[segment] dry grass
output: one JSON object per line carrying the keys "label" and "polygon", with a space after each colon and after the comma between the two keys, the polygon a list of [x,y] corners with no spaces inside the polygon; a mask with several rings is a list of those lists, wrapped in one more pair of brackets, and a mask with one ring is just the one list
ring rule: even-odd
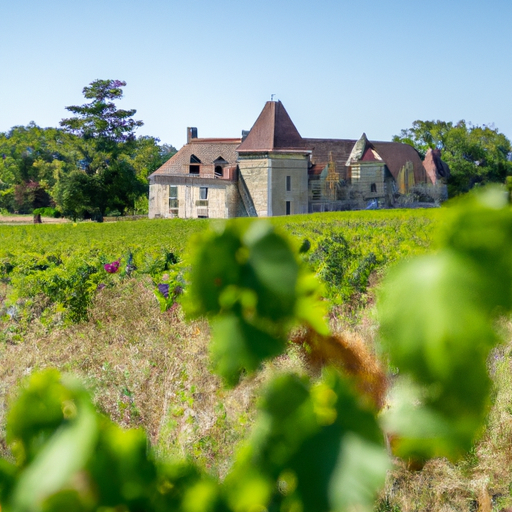
{"label": "dry grass", "polygon": [[[131,279],[114,288],[104,289],[98,293],[88,321],[77,325],[49,329],[38,321],[33,321],[25,331],[21,343],[0,343],[0,425],[4,424],[7,405],[23,377],[36,370],[51,367],[76,374],[92,392],[98,408],[121,425],[127,427],[144,427],[156,452],[164,456],[190,456],[214,473],[223,475],[229,465],[234,445],[244,436],[251,420],[255,391],[259,382],[248,380],[232,391],[224,391],[219,380],[208,371],[208,350],[209,327],[205,321],[185,322],[179,309],[169,313],[160,313],[149,279]],[[9,455],[4,444],[0,449],[0,455]]]}
{"label": "dry grass", "polygon": [[404,463],[396,460],[396,468],[389,476],[387,485],[382,496],[381,511],[403,512],[424,511],[491,512],[508,511],[512,505],[512,324],[503,321],[502,329],[508,342],[497,348],[492,355],[489,362],[489,370],[494,382],[494,394],[487,424],[472,452],[467,455],[465,459],[455,464],[443,459],[429,461],[421,471],[409,471]]}

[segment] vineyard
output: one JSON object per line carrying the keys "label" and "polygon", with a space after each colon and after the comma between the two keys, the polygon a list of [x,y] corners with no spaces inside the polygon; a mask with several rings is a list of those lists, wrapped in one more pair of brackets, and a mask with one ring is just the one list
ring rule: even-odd
{"label": "vineyard", "polygon": [[[103,224],[89,223],[0,227],[0,333],[1,381],[0,502],[6,510],[132,510],[333,510],[402,510],[390,487],[377,497],[391,466],[380,428],[397,433],[392,452],[420,468],[431,457],[459,458],[472,450],[488,408],[487,355],[499,339],[490,326],[509,308],[507,258],[495,262],[495,273],[485,281],[481,261],[509,248],[500,233],[509,230],[510,212],[478,204],[463,210],[349,212],[277,218],[258,225],[242,218],[227,225],[205,220],[144,221]],[[480,505],[498,494],[468,485],[452,497]],[[384,415],[378,413],[386,401],[401,400],[420,429],[404,422],[399,406]],[[420,276],[429,274],[442,290],[461,290],[454,301],[450,293],[437,291]],[[379,296],[379,319],[375,319],[375,284],[390,282]],[[474,329],[474,352],[465,347],[468,322]],[[54,370],[37,373],[50,367],[79,376],[85,388]],[[396,469],[402,490],[417,480]],[[506,357],[499,351],[494,372],[499,376]],[[386,397],[389,374],[399,395]],[[440,332],[450,332],[450,344],[436,341]],[[376,354],[385,349],[390,358],[385,366]],[[21,393],[16,390],[27,374],[33,374]],[[394,269],[394,263],[412,260],[402,271]],[[57,468],[51,477],[44,470],[50,463]],[[490,245],[481,241],[490,235]]]}
{"label": "vineyard", "polygon": [[[0,226],[0,277],[8,284],[7,315],[32,318],[32,305],[37,310],[43,309],[43,320],[51,316],[74,321],[86,320],[88,307],[99,288],[114,286],[119,280],[137,275],[148,275],[157,283],[170,272],[173,278],[183,280],[183,270],[187,264],[187,247],[192,236],[205,230],[211,223],[204,220],[189,221],[176,219],[172,222],[162,220],[104,224],[87,223],[32,226]],[[365,290],[371,273],[405,257],[424,251],[430,244],[432,229],[437,212],[402,211],[325,214],[319,219],[314,216],[299,216],[273,220],[275,225],[292,235],[297,246],[305,242],[311,246],[306,257],[312,268],[326,281],[329,299],[337,303]],[[114,275],[107,273],[104,266],[114,261],[120,261],[120,271]],[[4,330],[0,338],[8,336]]]}

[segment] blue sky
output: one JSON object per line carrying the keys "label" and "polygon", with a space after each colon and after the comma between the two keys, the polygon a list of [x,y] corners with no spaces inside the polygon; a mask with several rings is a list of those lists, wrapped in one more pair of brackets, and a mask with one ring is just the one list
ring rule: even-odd
{"label": "blue sky", "polygon": [[185,143],[186,126],[197,126],[200,137],[236,137],[251,126],[271,94],[280,99],[303,137],[358,138],[364,130],[372,140],[388,140],[417,119],[464,120],[478,125],[491,124],[512,139],[511,92],[512,64],[512,2],[508,0],[429,0],[319,0],[313,1],[173,0],[90,0],[86,2],[67,0],[3,0],[0,33],[0,132],[33,121],[42,126],[56,126],[68,114],[64,106],[84,103],[82,88],[97,78],[126,80],[125,96],[118,107],[138,109],[135,117],[146,123],[136,134],[152,135],[179,148]]}

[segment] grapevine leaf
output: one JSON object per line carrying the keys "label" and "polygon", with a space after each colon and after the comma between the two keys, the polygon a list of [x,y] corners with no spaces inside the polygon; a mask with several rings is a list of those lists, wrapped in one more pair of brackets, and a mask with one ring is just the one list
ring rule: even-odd
{"label": "grapevine leaf", "polygon": [[260,473],[260,477],[274,482],[278,490],[272,499],[277,505],[280,500],[300,502],[305,510],[326,511],[330,510],[371,509],[377,492],[383,484],[390,463],[384,447],[382,435],[373,412],[360,404],[353,394],[351,387],[334,371],[328,371],[319,384],[311,386],[307,380],[291,375],[282,376],[273,380],[263,398],[262,405],[252,436],[230,478],[243,480],[256,467]]}
{"label": "grapevine leaf", "polygon": [[93,406],[83,399],[77,405],[78,410],[76,418],[60,428],[48,442],[35,459],[21,474],[13,494],[13,508],[22,511],[36,511],[41,510],[42,503],[48,497],[60,490],[62,486],[68,482],[72,475],[84,467],[87,461],[92,454],[98,433],[96,416]]}
{"label": "grapevine leaf", "polygon": [[423,387],[420,403],[430,411],[420,413],[431,418],[430,429],[437,432],[433,437],[438,443],[425,443],[423,437],[412,432],[404,435],[409,439],[408,446],[412,453],[420,452],[427,456],[442,455],[454,458],[469,447],[479,429],[487,409],[487,398],[490,384],[485,365],[487,353],[496,342],[497,338],[481,305],[480,291],[484,285],[482,275],[470,260],[448,249],[436,255],[422,257],[401,266],[389,275],[379,299],[380,335],[389,353],[391,363]]}
{"label": "grapevine leaf", "polygon": [[285,341],[281,338],[275,337],[247,322],[240,316],[234,314],[226,314],[215,319],[212,323],[212,338],[210,351],[215,371],[224,378],[228,385],[235,385],[239,380],[242,371],[253,372],[258,368],[263,360],[273,357],[283,352],[285,347]]}

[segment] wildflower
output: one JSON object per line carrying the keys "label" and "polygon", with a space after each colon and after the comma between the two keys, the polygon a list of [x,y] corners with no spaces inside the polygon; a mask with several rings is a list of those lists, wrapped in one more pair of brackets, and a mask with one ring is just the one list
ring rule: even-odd
{"label": "wildflower", "polygon": [[169,296],[169,284],[163,283],[161,283],[157,285],[158,291],[167,299]]}
{"label": "wildflower", "polygon": [[107,286],[103,283],[99,283],[97,286],[97,291],[99,291],[106,287]]}
{"label": "wildflower", "polygon": [[120,264],[120,260],[117,260],[111,263],[108,263],[104,265],[104,268],[107,273],[117,273],[119,269]]}

